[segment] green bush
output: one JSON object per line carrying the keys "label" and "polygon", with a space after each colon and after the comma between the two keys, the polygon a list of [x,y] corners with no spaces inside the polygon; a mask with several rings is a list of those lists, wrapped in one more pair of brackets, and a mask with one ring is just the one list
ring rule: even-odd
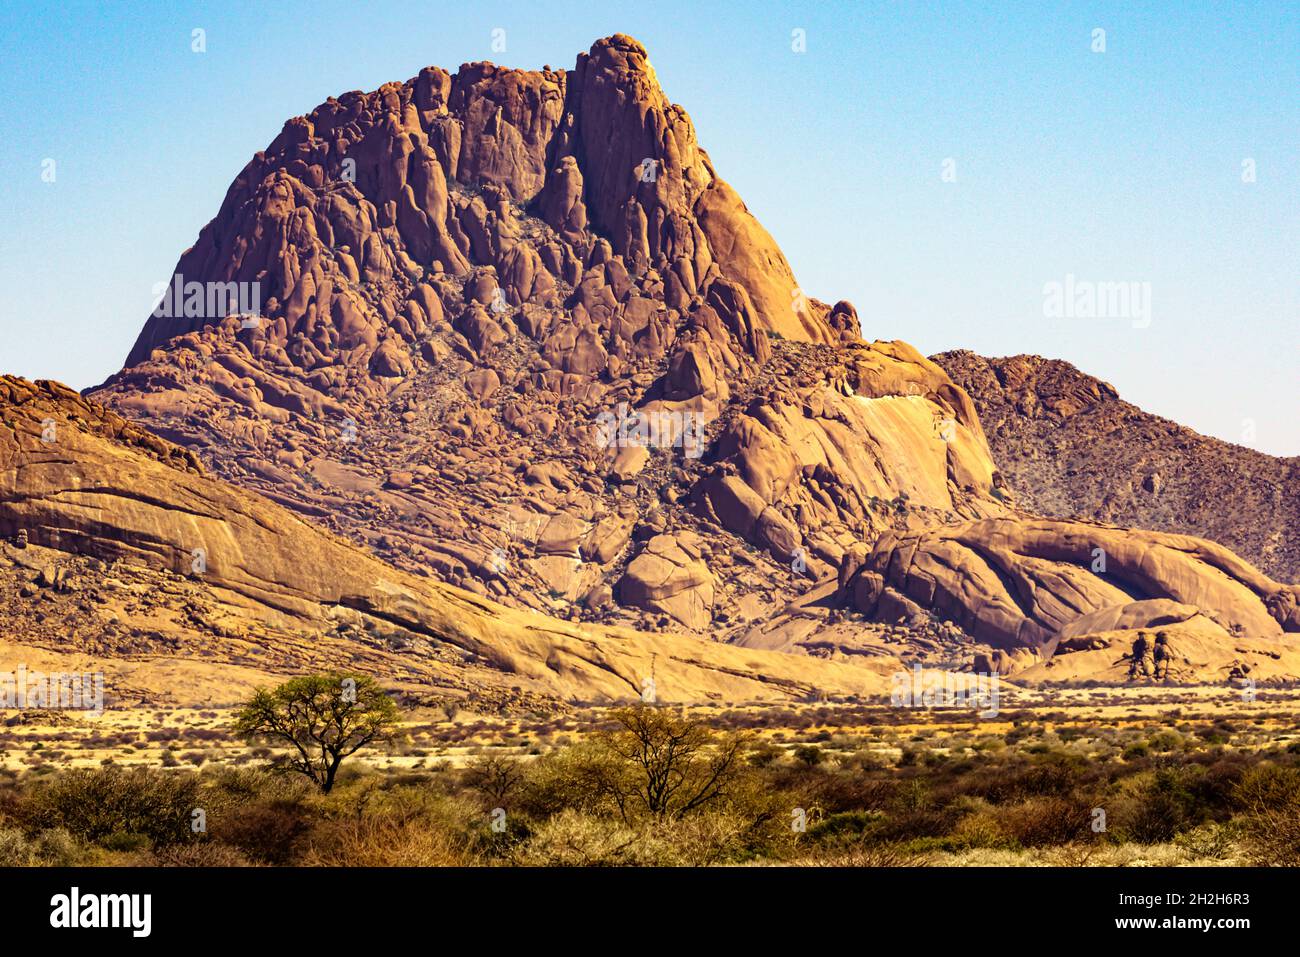
{"label": "green bush", "polygon": [[1117,833],[1125,839],[1141,844],[1169,843],[1180,833],[1203,823],[1209,815],[1194,793],[1195,780],[1203,773],[1199,767],[1162,767],[1153,773],[1145,772],[1127,797],[1117,804],[1114,820]]}
{"label": "green bush", "polygon": [[140,768],[129,770],[110,765],[104,768],[70,770],[36,786],[20,809],[32,830],[63,828],[76,838],[112,849],[133,849],[140,846],[162,846],[192,840],[191,813],[201,805],[199,779],[190,772],[166,772]]}

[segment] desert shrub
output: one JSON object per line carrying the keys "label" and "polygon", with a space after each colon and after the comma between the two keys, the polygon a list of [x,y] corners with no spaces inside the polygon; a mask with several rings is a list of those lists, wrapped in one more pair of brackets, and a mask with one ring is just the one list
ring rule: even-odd
{"label": "desert shrub", "polygon": [[475,849],[489,821],[471,801],[447,796],[426,787],[404,787],[388,788],[363,786],[342,794],[325,809],[326,817],[319,821],[305,839],[300,863],[323,866],[459,866],[475,863]]}
{"label": "desert shrub", "polygon": [[515,797],[523,785],[524,775],[522,763],[513,757],[498,754],[475,757],[466,768],[463,777],[465,784],[479,793],[489,808],[504,807]]}
{"label": "desert shrub", "polygon": [[617,729],[600,734],[594,745],[607,758],[596,765],[592,784],[614,804],[625,823],[633,823],[643,818],[676,819],[722,802],[745,771],[748,739],[740,734],[715,732],[705,724],[667,707],[638,706],[615,709],[609,713]]}
{"label": "desert shrub", "polygon": [[1005,744],[1010,745],[1014,745],[1019,743],[1028,737],[1033,733],[1033,729],[1027,725],[1023,725],[1020,721],[1015,721],[1014,726],[1005,733],[1003,737]]}
{"label": "desert shrub", "polygon": [[784,755],[784,750],[770,743],[765,742],[751,749],[747,759],[752,766],[763,768],[769,767]]}
{"label": "desert shrub", "polygon": [[1300,803],[1300,769],[1272,764],[1260,764],[1242,773],[1234,789],[1233,797],[1237,807],[1249,814],[1256,814],[1286,809]]}
{"label": "desert shrub", "polygon": [[539,824],[527,840],[516,847],[509,856],[512,864],[526,866],[704,866],[745,860],[750,854],[748,838],[751,822],[730,810],[715,808],[679,818],[646,819],[633,827],[614,817],[592,815],[568,809]]}
{"label": "desert shrub", "polygon": [[26,821],[32,829],[64,828],[76,838],[114,849],[126,849],[150,845],[162,846],[191,840],[191,811],[201,806],[199,780],[191,773],[165,772],[142,768],[129,770],[112,766],[98,769],[78,769],[65,772],[37,785],[27,797],[22,809]]}
{"label": "desert shrub", "polygon": [[1197,801],[1193,786],[1202,769],[1194,767],[1165,767],[1143,774],[1128,793],[1115,803],[1115,813],[1109,816],[1116,826],[1116,833],[1124,839],[1143,844],[1165,843],[1173,840],[1176,835],[1203,822],[1209,814]]}
{"label": "desert shrub", "polygon": [[[727,826],[740,825],[728,850],[728,860],[750,860],[762,857],[783,858],[794,850],[799,837],[793,826],[797,809],[806,811],[809,806],[800,794],[772,787],[770,780],[757,771],[746,770],[736,775],[729,784],[727,792],[719,801],[683,820],[688,821],[697,814],[709,817],[713,824],[702,824],[706,829],[725,821]],[[682,830],[689,830],[689,822]]]}
{"label": "desert shrub", "polygon": [[1034,797],[1020,804],[1000,808],[997,817],[999,828],[1005,835],[1023,847],[1059,846],[1091,838],[1092,808],[1085,802],[1059,796]]}
{"label": "desert shrub", "polygon": [[1229,743],[1235,730],[1231,725],[1220,722],[1219,724],[1202,726],[1194,732],[1206,743],[1212,745],[1225,745]]}
{"label": "desert shrub", "polygon": [[573,810],[588,814],[614,813],[615,809],[610,796],[599,788],[599,782],[617,771],[611,766],[612,756],[591,742],[583,742],[543,756],[527,766],[517,799],[521,812],[536,818],[546,818],[566,810]]}
{"label": "desert shrub", "polygon": [[636,832],[618,820],[596,816],[570,808],[561,811],[538,826],[529,840],[512,854],[511,863],[524,866],[619,866],[637,863],[638,837]]}
{"label": "desert shrub", "polygon": [[993,848],[1011,848],[1017,844],[1017,839],[1009,833],[1004,821],[1005,815],[997,808],[980,802],[961,818],[953,829],[948,844],[952,849]]}
{"label": "desert shrub", "polygon": [[815,766],[821,764],[825,759],[825,754],[821,748],[814,745],[800,745],[795,748],[793,753],[796,760],[808,766]]}
{"label": "desert shrub", "polygon": [[31,841],[37,862],[45,866],[65,867],[81,865],[86,862],[89,855],[87,849],[66,830],[62,828],[55,828],[39,832]]}
{"label": "desert shrub", "polygon": [[759,856],[779,857],[785,849],[793,846],[793,833],[788,816],[781,820],[771,819],[777,826],[766,830],[747,813],[724,807],[706,811],[654,826],[665,843],[676,851],[675,860],[685,866],[702,866],[751,860]]}
{"label": "desert shrub", "polygon": [[1154,734],[1149,738],[1147,744],[1151,751],[1166,752],[1180,748],[1183,744],[1183,737],[1174,730],[1163,730]]}
{"label": "desert shrub", "polygon": [[866,837],[872,842],[886,844],[902,844],[924,838],[943,837],[950,834],[960,817],[960,812],[951,807],[903,807],[887,813]]}
{"label": "desert shrub", "polygon": [[284,866],[293,862],[302,840],[320,814],[310,800],[317,791],[305,777],[262,769],[244,768],[225,768],[205,777],[205,787],[201,797],[207,814],[207,833],[209,837],[236,850],[251,862]]}
{"label": "desert shrub", "polygon": [[865,836],[884,819],[883,813],[878,811],[855,810],[830,814],[820,818],[807,829],[806,836],[808,843],[821,848],[845,848],[860,844]]}
{"label": "desert shrub", "polygon": [[0,828],[0,867],[7,867],[26,866],[32,863],[33,853],[30,843],[21,829],[9,827]]}
{"label": "desert shrub", "polygon": [[1212,822],[1200,826],[1177,836],[1174,842],[1198,860],[1209,860],[1222,861],[1227,860],[1233,856],[1241,830],[1240,824]]}
{"label": "desert shrub", "polygon": [[109,851],[128,853],[143,852],[148,852],[153,845],[151,839],[146,835],[135,832],[116,832],[103,837],[99,842],[100,846]]}
{"label": "desert shrub", "polygon": [[311,866],[402,867],[461,866],[473,863],[467,844],[453,832],[434,827],[423,821],[387,819],[382,817],[368,817],[330,822],[318,827],[304,853],[301,863]]}
{"label": "desert shrub", "polygon": [[789,794],[792,806],[821,807],[827,814],[862,810],[882,810],[897,800],[899,786],[897,781],[875,777],[858,771],[841,770],[837,771],[799,766],[775,770],[768,777],[770,790]]}
{"label": "desert shrub", "polygon": [[222,767],[205,775],[204,782],[210,793],[217,795],[212,800],[240,803],[255,799],[304,800],[314,793],[314,789],[306,779],[299,776],[262,768],[238,767]]}
{"label": "desert shrub", "polygon": [[957,793],[980,797],[994,804],[1016,804],[1038,797],[1068,795],[1077,788],[1091,782],[1096,776],[1089,773],[1083,760],[1073,755],[1055,753],[1035,761],[996,762],[980,767],[956,783]]}
{"label": "desert shrub", "polygon": [[841,762],[841,766],[845,771],[862,772],[878,771],[885,765],[874,752],[867,748],[859,748],[844,758]]}
{"label": "desert shrub", "polygon": [[637,707],[612,711],[616,729],[602,732],[591,741],[544,756],[530,765],[520,788],[519,805],[522,812],[543,819],[567,809],[590,814],[616,814],[631,827],[644,818],[678,818],[711,807],[723,806],[755,771],[746,758],[746,740],[738,735],[718,733],[667,708]]}
{"label": "desert shrub", "polygon": [[1239,820],[1245,855],[1251,863],[1264,866],[1300,866],[1300,771],[1294,768],[1265,764],[1252,769],[1243,776],[1235,791],[1235,798],[1245,813]]}
{"label": "desert shrub", "polygon": [[[638,863],[653,866],[688,866],[695,867],[738,862],[754,858],[752,822],[745,816],[724,808],[712,808],[686,817],[646,821],[639,830]],[[783,824],[786,834],[792,833],[786,820]]]}
{"label": "desert shrub", "polygon": [[926,865],[924,856],[897,844],[867,844],[863,843],[828,855],[799,859],[793,863],[802,866],[847,867],[854,868],[920,867]]}
{"label": "desert shrub", "polygon": [[173,845],[159,850],[153,857],[152,863],[158,866],[173,867],[232,867],[249,866],[250,862],[244,854],[236,848],[217,841],[201,841],[187,844]]}
{"label": "desert shrub", "polygon": [[0,828],[0,867],[31,866],[74,866],[84,863],[87,857],[86,851],[66,830],[59,828],[42,831],[31,837],[26,836],[20,828]]}
{"label": "desert shrub", "polygon": [[211,837],[243,854],[251,861],[274,865],[285,865],[293,863],[300,844],[312,827],[314,816],[301,802],[276,798],[254,800],[236,807],[227,807],[208,817],[208,832]]}
{"label": "desert shrub", "polygon": [[1253,754],[1205,752],[1191,755],[1191,761],[1184,772],[1185,784],[1198,811],[1198,820],[1228,821],[1239,809],[1237,798],[1237,789],[1244,776],[1258,763],[1258,756]]}

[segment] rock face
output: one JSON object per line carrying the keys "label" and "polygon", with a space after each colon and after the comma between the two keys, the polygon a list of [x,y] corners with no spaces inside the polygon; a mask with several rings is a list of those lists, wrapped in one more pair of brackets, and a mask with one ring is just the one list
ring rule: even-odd
{"label": "rock face", "polygon": [[661,612],[692,628],[703,629],[710,625],[715,590],[713,577],[704,561],[698,540],[683,540],[670,535],[659,535],[654,537],[628,566],[619,586],[622,600],[631,605]]}
{"label": "rock face", "polygon": [[[639,699],[645,679],[653,675],[659,699],[685,701],[800,698],[825,687],[847,693],[885,685],[883,674],[867,669],[721,645],[671,634],[645,636],[629,631],[567,624],[532,613],[511,610],[461,590],[395,570],[364,551],[322,532],[271,501],[207,477],[197,468],[191,453],[158,439],[57,384],[0,377],[0,585],[15,594],[5,602],[5,627],[56,650],[95,654],[101,647],[181,657],[199,640],[217,636],[202,657],[231,665],[257,653],[262,668],[275,674],[303,667],[304,656],[379,673],[386,679],[420,688],[518,689],[552,699],[623,701]],[[57,591],[91,590],[94,602],[108,605],[118,592],[128,592],[123,623],[78,606],[45,602],[38,622],[17,582]],[[67,616],[69,628],[50,627],[49,616]],[[75,585],[67,569],[83,569]],[[22,550],[9,544],[25,532]],[[157,595],[177,596],[171,606]]]}
{"label": "rock face", "polygon": [[[176,568],[201,544],[219,587],[291,615],[340,605],[427,636],[473,634],[456,646],[548,687],[613,693],[628,669],[602,663],[601,642],[633,641],[614,626],[687,631],[749,649],[872,660],[980,658],[1000,670],[1049,666],[1051,652],[1091,653],[1091,642],[1164,620],[1195,631],[1196,641],[1279,641],[1295,624],[1295,594],[1208,541],[1034,517],[1012,495],[1065,515],[1023,463],[1009,483],[994,463],[981,413],[1006,451],[1022,432],[1048,444],[1040,458],[1067,472],[1119,408],[1110,387],[1040,362],[991,370],[958,355],[933,363],[899,340],[865,341],[854,306],[806,298],[777,246],[712,167],[684,110],[666,100],[642,46],[621,34],[596,42],[571,71],[519,71],[479,62],[340,97],[295,120],[237,176],[215,217],[179,261],[171,290],[144,327],[123,368],[92,397],[190,452],[184,463],[295,511],[305,522],[337,534],[338,568],[281,568],[273,563],[311,553],[317,539],[288,554],[269,540],[259,511],[239,528],[220,516],[251,507],[229,487],[216,514],[188,479],[165,476],[186,503],[161,516],[136,500],[103,538]],[[49,486],[25,490],[23,520],[95,540],[83,500],[66,501]],[[1130,468],[1131,496],[1181,505],[1190,487],[1163,452]],[[1291,548],[1277,524],[1240,539],[1258,555]],[[697,693],[716,688],[713,672],[680,679]],[[518,610],[600,624],[589,631]],[[1092,573],[1092,549],[1105,550],[1108,572]],[[792,666],[777,654],[762,666],[788,676]],[[658,647],[661,636],[640,635],[637,648]]]}
{"label": "rock face", "polygon": [[[236,178],[217,214],[179,261],[161,312],[148,319],[121,372],[92,393],[97,400],[199,454],[213,474],[267,495],[411,572],[433,575],[499,600],[569,617],[648,627],[666,613],[678,626],[724,638],[743,624],[738,608],[780,610],[816,577],[833,574],[846,548],[889,527],[1002,513],[997,475],[971,402],[940,369],[902,342],[864,342],[851,304],[826,305],[803,296],[780,249],[713,168],[685,111],[667,101],[642,46],[621,34],[596,42],[571,71],[521,71],[478,63],[332,99],[286,127]],[[710,542],[709,569],[693,558],[661,582],[663,556],[648,545],[658,534]],[[561,513],[572,520],[576,552],[561,554],[541,531]],[[248,309],[204,311],[212,290],[219,305],[233,298]]]}
{"label": "rock face", "polygon": [[843,569],[842,593],[862,613],[932,611],[954,620],[978,641],[1003,650],[1029,649],[1051,655],[1060,639],[1112,631],[1157,627],[1202,615],[1227,636],[1281,641],[1284,632],[1300,632],[1300,586],[1277,584],[1221,546],[1189,536],[1120,529],[1098,524],[1017,518],[985,520],[902,534],[884,534],[853,569]]}
{"label": "rock face", "polygon": [[1080,518],[1203,536],[1230,548],[1272,576],[1287,581],[1300,581],[1300,458],[1277,458],[1197,433],[1124,402],[1113,387],[1061,361],[1032,356],[986,359],[965,350],[932,357],[974,400],[997,462],[1024,507],[1040,513],[1065,518]]}
{"label": "rock face", "polygon": [[[832,341],[839,338],[818,311],[802,303],[786,258],[728,185],[716,175],[685,111],[667,102],[640,43],[618,34],[597,42],[572,71],[521,71],[472,62],[454,75],[432,66],[405,83],[390,83],[370,94],[348,93],[288,122],[279,137],[238,175],[216,217],[179,261],[175,274],[187,282],[258,283],[265,322],[256,353],[285,351],[294,366],[310,371],[345,352],[355,366],[358,354],[396,356],[444,313],[431,297],[447,292],[439,277],[490,276],[476,293],[500,290],[511,311],[528,302],[544,306],[560,299],[557,282],[586,283],[583,314],[572,316],[572,329],[609,327],[622,318],[625,346],[631,350],[657,309],[627,305],[630,293],[681,308],[713,289],[749,337],[769,330],[795,340]],[[128,366],[147,360],[153,349],[214,324],[218,317],[182,315],[174,308],[149,320],[126,361]],[[514,209],[531,206],[556,234],[542,237],[522,234]],[[613,262],[595,282],[585,270]],[[663,292],[646,297],[647,285]]]}

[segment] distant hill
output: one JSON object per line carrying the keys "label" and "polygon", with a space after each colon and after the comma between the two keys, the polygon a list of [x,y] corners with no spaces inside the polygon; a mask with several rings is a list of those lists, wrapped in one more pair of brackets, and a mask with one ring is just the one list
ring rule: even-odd
{"label": "distant hill", "polygon": [[1067,362],[1026,355],[990,359],[960,349],[931,357],[973,398],[996,462],[1023,507],[1049,516],[1089,518],[1116,524],[1203,536],[1232,549],[1272,577],[1287,582],[1300,581],[1300,458],[1279,458],[1203,435],[1123,401],[1114,387],[1079,370]]}

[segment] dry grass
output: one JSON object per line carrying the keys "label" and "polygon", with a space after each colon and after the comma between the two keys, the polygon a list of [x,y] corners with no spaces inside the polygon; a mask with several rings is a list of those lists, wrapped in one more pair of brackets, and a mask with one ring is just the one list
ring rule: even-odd
{"label": "dry grass", "polygon": [[[247,746],[229,734],[230,711],[218,708],[109,711],[102,715],[25,715],[0,727],[0,864],[100,863],[363,866],[812,864],[828,866],[1073,866],[1295,865],[1300,857],[1300,695],[1275,689],[1248,706],[1220,689],[1136,689],[1017,692],[994,721],[952,711],[905,711],[863,702],[697,708],[685,714],[715,730],[748,733],[745,768],[724,800],[679,818],[625,820],[591,785],[591,750],[613,726],[601,709],[505,717],[433,706],[406,713],[402,744],[357,755],[334,794],[322,797],[301,781],[262,770],[276,752]],[[104,768],[132,768],[191,782],[200,796],[176,798],[207,808],[207,833],[190,835],[124,823],[92,826],[49,797],[74,772]],[[1092,830],[1097,808],[1104,810],[1105,831]],[[493,830],[491,815],[500,806],[505,827]],[[140,785],[156,797],[173,791]]]}

